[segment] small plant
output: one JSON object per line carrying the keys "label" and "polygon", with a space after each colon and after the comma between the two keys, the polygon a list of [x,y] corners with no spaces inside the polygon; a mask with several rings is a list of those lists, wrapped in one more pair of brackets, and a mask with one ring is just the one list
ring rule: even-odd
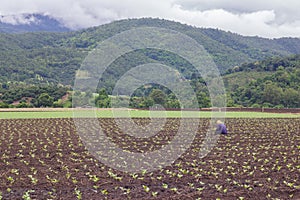
{"label": "small plant", "polygon": [[75,194],[77,199],[81,200],[82,198],[82,194],[80,190],[76,188],[75,187],[74,192]]}
{"label": "small plant", "polygon": [[66,174],[66,178],[69,179],[70,179],[71,175],[71,173],[67,172]]}
{"label": "small plant", "polygon": [[22,197],[24,200],[31,200],[30,193],[32,193],[36,191],[34,190],[29,190],[25,192]]}
{"label": "small plant", "polygon": [[14,183],[15,181],[13,177],[9,176],[8,178],[7,176],[7,180],[11,183]]}
{"label": "small plant", "polygon": [[169,190],[176,192],[177,194],[178,190],[176,187],[174,187]]}
{"label": "small plant", "polygon": [[153,197],[157,197],[158,192],[153,192],[151,193]]}
{"label": "small plant", "polygon": [[33,175],[29,175],[27,176],[31,179],[31,183],[35,185],[37,184],[38,180],[39,179],[34,178]]}
{"label": "small plant", "polygon": [[51,183],[55,183],[59,182],[59,180],[55,178],[50,178],[47,174],[46,177]]}
{"label": "small plant", "polygon": [[115,175],[112,171],[108,171],[109,176],[116,180],[117,180],[121,181],[122,179],[122,177],[119,177],[116,173]]}
{"label": "small plant", "polygon": [[164,183],[163,182],[162,186],[165,190],[166,189],[168,188],[168,184]]}
{"label": "small plant", "polygon": [[104,190],[101,190],[101,193],[104,195],[108,195],[108,191],[106,189],[102,189]]}
{"label": "small plant", "polygon": [[138,174],[131,174],[131,175],[133,179],[137,179],[138,178]]}
{"label": "small plant", "polygon": [[144,185],[142,185],[143,188],[145,192],[149,192],[150,190],[150,188],[148,186]]}
{"label": "small plant", "polygon": [[124,193],[125,194],[129,194],[131,190],[130,189],[130,188],[119,187]]}

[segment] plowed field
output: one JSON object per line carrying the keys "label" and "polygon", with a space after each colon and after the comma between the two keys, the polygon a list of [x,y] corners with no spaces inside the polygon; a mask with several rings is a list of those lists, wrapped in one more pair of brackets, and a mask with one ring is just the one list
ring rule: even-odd
{"label": "plowed field", "polygon": [[[80,139],[72,119],[0,119],[0,192],[2,199],[159,199],[277,199],[300,199],[300,118],[282,119],[227,119],[226,124],[229,130],[229,135],[221,135],[216,146],[206,157],[200,159],[198,155],[209,121],[208,119],[199,119],[199,129],[193,143],[185,153],[171,165],[153,172],[146,171],[135,174],[122,172],[109,168],[93,157],[85,147]],[[179,119],[167,119],[166,127],[156,135],[146,139],[142,138],[136,139],[121,132],[116,126],[113,118],[99,119],[108,137],[120,147],[129,151],[139,152],[152,151],[166,144],[173,138],[177,131]],[[147,119],[136,119],[136,123],[147,124]],[[194,123],[193,119],[189,119]]]}

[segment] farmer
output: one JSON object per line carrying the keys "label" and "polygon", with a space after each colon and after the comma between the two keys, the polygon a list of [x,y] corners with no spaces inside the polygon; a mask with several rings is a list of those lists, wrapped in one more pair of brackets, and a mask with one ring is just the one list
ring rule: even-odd
{"label": "farmer", "polygon": [[217,124],[216,133],[219,134],[227,134],[227,129],[225,125],[221,120],[217,120]]}

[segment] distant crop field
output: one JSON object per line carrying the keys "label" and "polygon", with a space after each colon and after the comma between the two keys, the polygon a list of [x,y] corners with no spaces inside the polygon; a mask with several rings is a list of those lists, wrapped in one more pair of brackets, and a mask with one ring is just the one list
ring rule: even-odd
{"label": "distant crop field", "polygon": [[[211,118],[212,113],[208,111],[202,111],[198,112],[194,111],[151,111],[155,114],[151,115],[149,111],[143,110],[126,110],[117,110],[113,111],[110,109],[98,109],[94,111],[92,110],[75,110],[74,112],[70,109],[51,109],[41,110],[35,109],[33,110],[29,110],[21,111],[23,110],[1,111],[0,109],[0,119],[22,119],[45,118],[61,118],[84,117],[94,117],[96,116],[100,118],[125,117],[126,112],[130,117],[139,118],[158,117],[179,118],[183,117],[200,118]],[[300,118],[300,113],[296,114],[290,113],[278,113],[256,112],[226,112],[226,117],[229,118]]]}
{"label": "distant crop field", "polygon": [[[209,119],[188,119],[190,123],[199,123],[199,128],[189,149],[183,154],[171,165],[152,172],[144,171],[140,173],[127,173],[119,171],[105,165],[93,157],[85,147],[76,130],[73,119],[52,119],[0,119],[1,131],[0,150],[0,195],[1,199],[169,199],[173,200],[184,199],[300,199],[300,133],[300,118],[287,119],[273,118],[230,118],[226,122],[229,131],[229,135],[221,135],[216,145],[206,157],[200,159],[198,154],[209,123]],[[113,119],[109,118],[98,118],[105,133],[113,142],[126,151],[139,152],[153,151],[160,148],[173,138],[177,131],[179,122],[179,118],[168,118],[166,126],[154,136],[149,138],[135,138],[119,130]],[[148,119],[136,119],[137,124],[146,124]],[[105,159],[123,159],[117,155]],[[83,123],[88,122],[88,118],[81,118]],[[123,118],[124,123],[129,119]]]}

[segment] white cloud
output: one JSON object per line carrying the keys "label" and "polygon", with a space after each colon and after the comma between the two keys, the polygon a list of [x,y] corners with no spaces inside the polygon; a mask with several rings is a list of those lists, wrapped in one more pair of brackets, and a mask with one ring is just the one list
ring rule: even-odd
{"label": "white cloud", "polygon": [[[177,21],[200,27],[212,27],[239,33],[245,35],[257,35],[267,37],[280,37],[285,36],[300,37],[300,12],[297,11],[300,6],[300,1],[296,0],[245,0],[241,1],[235,0],[155,0],[148,1],[144,0],[69,0],[62,1],[56,0],[24,0],[21,2],[18,0],[11,0],[0,3],[0,14],[4,15],[11,14],[39,12],[46,13],[55,18],[59,19],[70,28],[84,28],[98,25],[120,19],[128,18],[151,17],[158,17]],[[10,18],[5,20],[10,22],[15,23]]]}
{"label": "white cloud", "polygon": [[14,25],[23,24],[29,24],[36,23],[40,22],[33,16],[30,16],[22,14],[20,15],[10,15],[0,16],[0,22]]}

